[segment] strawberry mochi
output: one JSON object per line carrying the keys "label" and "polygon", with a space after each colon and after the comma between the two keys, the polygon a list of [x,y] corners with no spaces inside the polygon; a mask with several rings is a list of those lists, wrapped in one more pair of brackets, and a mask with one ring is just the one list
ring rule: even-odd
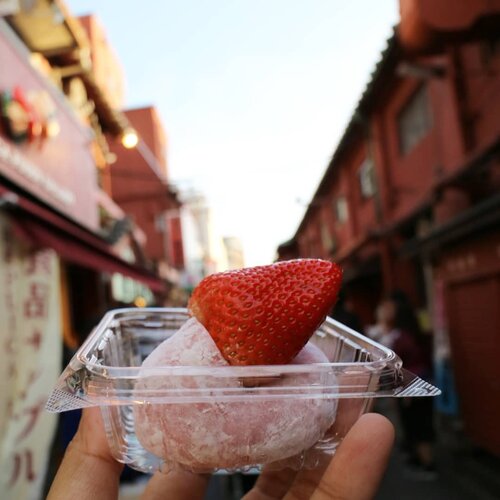
{"label": "strawberry mochi", "polygon": [[[232,402],[217,400],[216,393],[213,402],[134,405],[135,430],[138,440],[144,448],[171,465],[178,464],[192,470],[209,470],[270,463],[292,456],[311,447],[320,439],[335,420],[337,404],[336,399],[302,399],[291,396],[280,399],[271,396],[273,388],[284,386],[298,386],[319,382],[318,375],[299,373],[265,383],[271,397]],[[190,318],[178,332],[158,346],[144,361],[142,369],[169,366],[209,366],[220,367],[229,365],[205,328],[196,318]],[[213,388],[215,394],[221,387],[242,387],[244,382],[238,378],[218,379],[186,377],[174,380],[168,377],[148,376],[142,371],[136,389],[165,391],[184,388]],[[292,360],[293,364],[323,363],[329,361],[321,350],[309,342]],[[330,373],[322,376],[321,385],[336,386],[335,376]]]}

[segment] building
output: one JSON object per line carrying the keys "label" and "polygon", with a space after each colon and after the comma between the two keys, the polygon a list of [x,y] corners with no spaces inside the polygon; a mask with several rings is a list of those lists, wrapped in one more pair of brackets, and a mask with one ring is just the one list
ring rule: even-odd
{"label": "building", "polygon": [[77,19],[87,35],[89,42],[90,56],[93,77],[100,90],[105,96],[111,107],[119,110],[123,108],[125,100],[125,76],[117,56],[107,38],[105,30],[101,23],[96,15],[79,16]]}
{"label": "building", "polygon": [[213,210],[208,203],[204,195],[187,189],[182,195],[182,226],[185,231],[186,237],[185,253],[186,257],[186,273],[184,277],[185,288],[192,289],[202,278],[213,273],[228,270],[228,255],[224,243],[217,226],[217,222]]}
{"label": "building", "polygon": [[[373,323],[375,307],[383,294],[395,288],[403,289],[422,312],[428,311],[427,320],[434,333],[435,355],[439,375],[451,365],[456,382],[461,413],[468,435],[475,444],[500,456],[500,400],[492,394],[498,394],[500,344],[498,340],[500,292],[500,95],[498,91],[500,80],[500,3],[475,1],[454,2],[450,0],[428,1],[400,0],[401,20],[366,88],[293,238],[278,248],[279,258],[317,257],[337,260],[345,270],[345,289],[365,325]],[[450,410],[441,398],[441,411]]]}
{"label": "building", "polygon": [[1,391],[0,414],[0,485],[4,499],[41,498],[50,447],[57,419],[44,411],[45,402],[69,354],[77,348],[106,310],[116,305],[112,283],[113,276],[118,275],[137,283],[154,298],[166,293],[166,282],[144,256],[145,234],[108,194],[108,167],[114,158],[109,149],[109,141],[133,137],[135,133],[127,117],[119,110],[120,98],[106,83],[110,80],[104,69],[95,72],[90,40],[80,23],[69,14],[61,1],[41,0],[25,5],[15,1],[0,5],[0,203],[0,347],[5,361],[0,368]]}
{"label": "building", "polygon": [[110,149],[117,159],[107,170],[109,177],[108,189],[112,198],[131,219],[136,226],[142,229],[146,237],[143,247],[143,257],[172,288],[180,286],[180,277],[184,267],[184,254],[180,213],[181,204],[175,190],[168,181],[168,173],[166,157],[166,135],[156,109],[150,106],[125,111],[125,115],[138,135],[139,141],[135,148],[126,148],[118,141],[110,141]]}

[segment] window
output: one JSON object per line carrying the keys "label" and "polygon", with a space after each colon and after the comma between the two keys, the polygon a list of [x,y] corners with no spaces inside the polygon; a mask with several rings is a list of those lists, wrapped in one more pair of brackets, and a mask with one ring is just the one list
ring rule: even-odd
{"label": "window", "polygon": [[428,132],[432,126],[432,119],[427,90],[426,86],[421,86],[410,98],[406,104],[402,109],[398,117],[399,146],[401,154],[407,154]]}
{"label": "window", "polygon": [[166,227],[166,218],[164,213],[159,213],[161,214],[156,214],[154,217],[154,222],[156,231],[160,233],[165,233],[167,228]]}
{"label": "window", "polygon": [[373,161],[368,157],[361,165],[359,171],[359,176],[360,190],[363,198],[368,198],[373,197],[376,191],[376,187],[375,170]]}
{"label": "window", "polygon": [[337,221],[342,224],[346,222],[348,218],[348,208],[347,201],[345,196],[339,196],[335,201],[334,208]]}

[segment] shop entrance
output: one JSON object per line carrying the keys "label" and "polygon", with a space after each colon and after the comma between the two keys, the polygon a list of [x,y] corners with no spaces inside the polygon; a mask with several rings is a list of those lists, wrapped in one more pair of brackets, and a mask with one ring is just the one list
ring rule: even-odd
{"label": "shop entrance", "polygon": [[450,284],[448,290],[448,310],[450,325],[450,337],[454,359],[455,375],[461,398],[461,406],[468,433],[475,443],[495,454],[500,456],[500,397],[500,303],[500,269],[496,273],[468,279]]}

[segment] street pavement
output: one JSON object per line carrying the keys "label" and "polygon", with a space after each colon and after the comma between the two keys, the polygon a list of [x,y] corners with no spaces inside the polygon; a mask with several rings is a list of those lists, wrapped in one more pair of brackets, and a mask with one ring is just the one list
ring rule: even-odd
{"label": "street pavement", "polygon": [[500,459],[491,456],[475,448],[467,439],[453,420],[437,419],[436,426],[435,458],[436,462],[436,477],[432,479],[425,478],[414,469],[407,465],[405,457],[398,444],[401,440],[401,433],[393,400],[383,401],[378,410],[385,415],[395,424],[397,438],[387,471],[375,500],[390,500],[394,499],[415,500],[500,500]]}
{"label": "street pavement", "polygon": [[483,464],[469,452],[465,451],[452,450],[437,443],[436,452],[437,477],[430,480],[423,479],[412,469],[406,466],[404,457],[396,448],[392,454],[388,469],[375,500],[390,500],[394,499],[413,500],[500,500],[500,470],[496,464],[496,470],[491,465]]}

